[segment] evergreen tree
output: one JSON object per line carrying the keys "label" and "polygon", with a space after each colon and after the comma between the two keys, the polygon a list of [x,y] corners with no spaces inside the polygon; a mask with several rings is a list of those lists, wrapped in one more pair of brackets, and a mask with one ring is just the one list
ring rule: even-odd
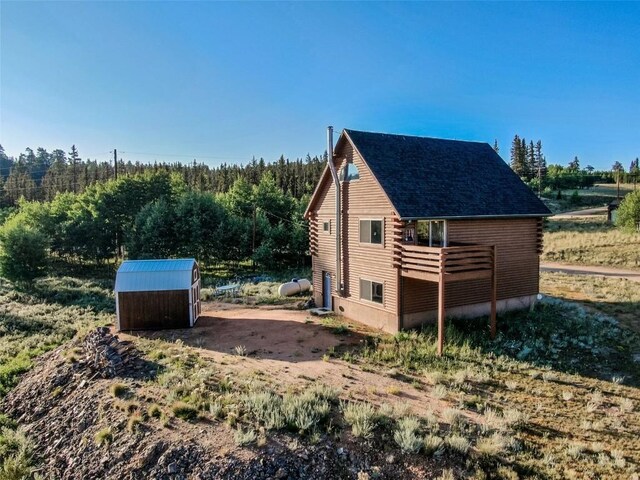
{"label": "evergreen tree", "polygon": [[533,141],[530,141],[529,147],[527,148],[526,155],[526,161],[528,173],[528,179],[530,180],[537,177],[538,173],[536,161],[535,149]]}
{"label": "evergreen tree", "polygon": [[511,159],[510,164],[512,169],[518,176],[522,177],[526,177],[526,166],[524,161],[525,159],[522,153],[522,141],[516,133],[513,140],[510,153],[511,155]]}
{"label": "evergreen tree", "polygon": [[9,176],[11,169],[13,165],[13,160],[8,157],[5,152],[4,148],[0,144],[0,177],[5,179]]}
{"label": "evergreen tree", "polygon": [[76,145],[72,145],[71,150],[69,153],[69,162],[71,166],[72,172],[72,191],[75,193],[77,190],[77,165],[80,159],[79,158],[77,150],[75,146]]}
{"label": "evergreen tree", "polygon": [[542,143],[539,139],[535,146],[535,161],[536,175],[539,175],[543,180],[546,176],[547,172],[546,160],[542,153]]}
{"label": "evergreen tree", "polygon": [[580,168],[580,164],[579,160],[577,156],[575,156],[573,160],[569,163],[567,168],[568,170],[576,173],[579,172]]}

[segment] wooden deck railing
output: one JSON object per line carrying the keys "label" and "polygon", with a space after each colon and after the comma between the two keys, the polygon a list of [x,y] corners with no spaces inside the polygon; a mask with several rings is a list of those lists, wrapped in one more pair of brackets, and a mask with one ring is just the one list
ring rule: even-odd
{"label": "wooden deck railing", "polygon": [[440,274],[444,276],[445,281],[485,278],[491,278],[495,258],[495,251],[493,246],[472,245],[441,247],[431,247],[407,245],[403,245],[400,261],[403,276],[433,281],[440,281]]}
{"label": "wooden deck railing", "polygon": [[445,316],[445,292],[447,282],[461,280],[490,279],[491,283],[490,314],[490,326],[491,338],[495,337],[496,329],[497,291],[496,262],[496,246],[469,245],[444,247],[440,248],[408,245],[402,245],[397,250],[395,256],[395,265],[401,269],[402,276],[417,279],[438,282],[438,355],[442,355],[444,350]]}

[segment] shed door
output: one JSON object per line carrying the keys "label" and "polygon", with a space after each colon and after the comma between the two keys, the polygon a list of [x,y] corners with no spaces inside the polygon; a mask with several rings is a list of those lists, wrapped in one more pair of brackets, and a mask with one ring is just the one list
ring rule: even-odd
{"label": "shed door", "polygon": [[332,309],[331,300],[332,299],[331,292],[331,276],[330,272],[324,272],[323,279],[323,307],[327,309]]}
{"label": "shed door", "polygon": [[201,312],[200,288],[200,284],[198,280],[192,287],[191,297],[192,299],[192,310],[191,325],[194,325]]}

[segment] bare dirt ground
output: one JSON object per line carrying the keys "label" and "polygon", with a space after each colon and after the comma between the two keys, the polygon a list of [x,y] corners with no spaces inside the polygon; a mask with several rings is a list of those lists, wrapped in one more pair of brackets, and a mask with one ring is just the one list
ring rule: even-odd
{"label": "bare dirt ground", "polygon": [[[431,386],[418,378],[409,378],[398,375],[393,371],[365,371],[343,360],[323,357],[331,349],[338,351],[359,344],[367,334],[376,333],[359,324],[340,320],[351,327],[344,333],[337,333],[334,327],[324,325],[321,318],[312,316],[305,311],[269,306],[246,308],[242,306],[219,303],[208,303],[203,306],[203,312],[193,329],[132,333],[146,338],[181,339],[185,344],[197,348],[201,355],[211,358],[230,372],[241,375],[259,371],[275,385],[282,387],[305,384],[314,381],[333,386],[339,390],[341,397],[370,401],[375,404],[405,402],[415,414],[423,414],[429,410],[437,412],[452,406],[430,395]],[[245,346],[247,356],[236,355],[235,346]],[[120,333],[119,337],[127,339],[128,335]]]}
{"label": "bare dirt ground", "polygon": [[640,283],[640,271],[600,266],[591,266],[573,265],[551,262],[542,262],[539,269],[544,272],[556,272],[574,275],[586,275],[619,278],[623,278]]}

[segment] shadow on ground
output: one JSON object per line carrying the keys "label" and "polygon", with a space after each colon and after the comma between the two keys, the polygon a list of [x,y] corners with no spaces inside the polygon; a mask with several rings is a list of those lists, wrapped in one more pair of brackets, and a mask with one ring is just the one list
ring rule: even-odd
{"label": "shadow on ground", "polygon": [[179,339],[187,345],[202,349],[225,354],[236,354],[243,353],[251,357],[293,362],[319,361],[331,349],[338,351],[358,345],[365,339],[365,335],[349,329],[324,325],[319,317],[308,317],[304,311],[248,309],[242,308],[203,313],[193,328],[189,329],[154,331],[138,331],[129,333],[151,339],[161,339],[175,341]]}

